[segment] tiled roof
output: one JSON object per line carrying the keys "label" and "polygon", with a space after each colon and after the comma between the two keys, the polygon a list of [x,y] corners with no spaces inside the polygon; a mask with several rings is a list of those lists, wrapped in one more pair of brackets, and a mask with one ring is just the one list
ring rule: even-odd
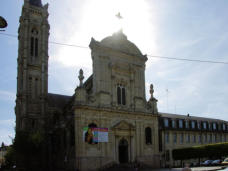
{"label": "tiled roof", "polygon": [[217,119],[212,118],[200,117],[189,115],[182,115],[178,114],[164,113],[158,113],[162,116],[161,117],[167,118],[180,119],[185,119],[198,120],[205,121],[209,121],[228,122],[223,120]]}
{"label": "tiled roof", "polygon": [[48,103],[48,106],[51,107],[55,107],[63,109],[65,106],[70,100],[72,96],[61,95],[57,94],[48,93],[47,99]]}

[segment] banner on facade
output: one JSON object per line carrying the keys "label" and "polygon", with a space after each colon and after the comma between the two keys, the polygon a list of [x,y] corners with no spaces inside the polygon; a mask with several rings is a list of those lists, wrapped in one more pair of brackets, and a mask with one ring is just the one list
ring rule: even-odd
{"label": "banner on facade", "polygon": [[95,144],[99,142],[108,142],[108,128],[94,128],[84,127],[83,130],[83,141],[84,141],[90,144]]}

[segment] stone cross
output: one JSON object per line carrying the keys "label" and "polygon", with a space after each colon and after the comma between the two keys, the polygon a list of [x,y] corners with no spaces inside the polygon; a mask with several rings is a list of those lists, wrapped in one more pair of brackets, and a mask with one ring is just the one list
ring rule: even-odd
{"label": "stone cross", "polygon": [[78,79],[79,77],[80,83],[80,85],[78,86],[82,87],[83,86],[83,82],[84,76],[83,75],[83,71],[84,70],[80,69]]}
{"label": "stone cross", "polygon": [[120,13],[119,11],[115,16],[120,20],[120,19],[124,19],[123,18]]}

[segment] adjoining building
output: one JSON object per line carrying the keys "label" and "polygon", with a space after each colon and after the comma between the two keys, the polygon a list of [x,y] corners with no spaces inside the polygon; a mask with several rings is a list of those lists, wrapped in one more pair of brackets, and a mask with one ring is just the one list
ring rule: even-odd
{"label": "adjoining building", "polygon": [[50,27],[48,21],[48,5],[42,5],[41,0],[24,0],[18,33],[19,44],[18,57],[17,94],[15,113],[16,111],[16,130],[42,130],[48,137],[45,158],[49,166],[46,170],[59,170],[64,169],[73,170],[77,169],[82,170],[88,170],[109,167],[115,164],[128,163],[137,163],[151,167],[158,168],[166,165],[169,159],[169,164],[173,164],[171,153],[172,148],[188,146],[204,143],[204,136],[207,136],[207,142],[212,137],[211,143],[219,140],[226,141],[227,137],[227,122],[218,120],[178,115],[159,113],[157,107],[157,100],[153,95],[154,92],[153,85],[150,86],[150,99],[146,101],[145,82],[145,65],[147,60],[147,56],[142,54],[135,44],[129,41],[126,36],[121,30],[99,41],[92,38],[90,44],[93,73],[85,82],[84,79],[83,70],[79,70],[79,77],[80,83],[72,96],[67,96],[56,94],[48,93],[48,45],[49,31]]}
{"label": "adjoining building", "polygon": [[171,114],[163,113],[159,113],[161,117],[160,117],[159,121],[160,149],[163,153],[163,157],[164,165],[179,166],[181,161],[174,161],[172,155],[172,150],[175,149],[194,146],[201,145],[217,143],[222,142],[227,142],[228,136],[228,126],[227,121],[209,118],[197,117],[189,115],[190,114],[184,115]]}
{"label": "adjoining building", "polygon": [[3,164],[4,164],[5,160],[5,156],[7,152],[8,146],[4,145],[4,144],[3,142],[0,148],[0,169]]}

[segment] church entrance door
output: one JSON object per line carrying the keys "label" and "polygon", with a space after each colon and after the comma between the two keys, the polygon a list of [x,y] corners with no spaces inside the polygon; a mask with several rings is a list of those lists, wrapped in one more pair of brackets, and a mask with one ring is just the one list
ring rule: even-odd
{"label": "church entrance door", "polygon": [[119,143],[119,162],[122,163],[128,163],[128,144],[127,140],[123,139],[121,139]]}

